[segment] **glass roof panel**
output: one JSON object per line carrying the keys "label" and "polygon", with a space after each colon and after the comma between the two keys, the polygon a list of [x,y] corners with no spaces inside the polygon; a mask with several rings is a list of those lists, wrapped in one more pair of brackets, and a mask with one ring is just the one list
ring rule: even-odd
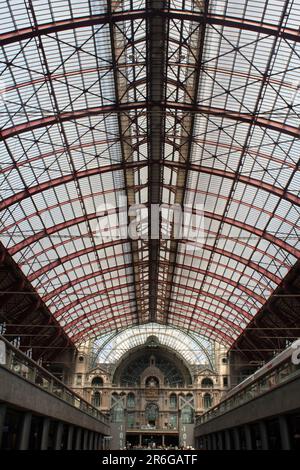
{"label": "glass roof panel", "polygon": [[[115,2],[94,0],[39,0],[28,3],[23,0],[0,0],[1,25],[0,74],[1,97],[0,132],[0,233],[2,242],[72,339],[78,343],[89,337],[135,325],[160,323],[193,332],[230,346],[256,314],[300,256],[299,139],[300,135],[299,64],[300,46],[298,26],[300,0],[240,0],[209,0],[206,8],[202,0],[171,0],[161,3],[158,14],[151,0],[120,0]],[[188,230],[181,238],[174,237],[174,206],[189,207]],[[149,239],[149,214],[154,201],[162,204],[159,242]],[[200,219],[204,221],[194,237],[190,230]],[[131,229],[138,229],[136,238],[126,231],[132,221]],[[139,209],[128,215],[127,209],[139,203]],[[146,7],[154,11],[146,15]]]}

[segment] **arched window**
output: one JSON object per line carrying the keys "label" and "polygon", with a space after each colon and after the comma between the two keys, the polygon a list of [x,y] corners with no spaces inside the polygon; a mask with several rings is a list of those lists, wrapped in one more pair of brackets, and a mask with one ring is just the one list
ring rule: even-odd
{"label": "arched window", "polygon": [[135,408],[135,395],[133,393],[129,393],[127,397],[127,407],[130,408]]}
{"label": "arched window", "polygon": [[111,414],[112,422],[115,423],[122,423],[124,419],[124,405],[123,401],[119,395],[113,392],[112,397],[112,403]]}
{"label": "arched window", "polygon": [[204,409],[208,409],[212,407],[213,403],[213,401],[212,396],[208,393],[206,393],[203,398],[203,403]]}
{"label": "arched window", "polygon": [[135,414],[133,413],[128,413],[127,416],[127,427],[130,429],[134,428],[135,424]]}
{"label": "arched window", "polygon": [[99,392],[95,392],[92,399],[92,404],[96,407],[100,407],[101,405],[101,396]]}
{"label": "arched window", "polygon": [[192,407],[187,405],[183,407],[181,411],[181,423],[184,424],[191,424],[193,423],[193,419],[194,411]]}
{"label": "arched window", "polygon": [[176,394],[171,394],[170,397],[170,408],[175,409],[177,408],[177,398]]}
{"label": "arched window", "polygon": [[124,418],[124,410],[121,404],[118,404],[114,406],[112,413],[112,422],[117,423],[122,423]]}
{"label": "arched window", "polygon": [[158,419],[159,415],[159,409],[156,403],[150,403],[146,406],[145,413],[146,419],[149,425],[156,426],[157,424]]}
{"label": "arched window", "polygon": [[102,387],[103,385],[103,379],[100,377],[94,377],[91,383],[93,387]]}
{"label": "arched window", "polygon": [[204,378],[201,383],[201,386],[204,388],[213,388],[213,381],[209,378]]}

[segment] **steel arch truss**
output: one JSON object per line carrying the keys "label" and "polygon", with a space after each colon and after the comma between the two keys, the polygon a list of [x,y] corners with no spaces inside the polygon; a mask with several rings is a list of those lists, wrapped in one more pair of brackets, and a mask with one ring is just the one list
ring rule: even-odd
{"label": "steel arch truss", "polygon": [[[244,9],[234,1],[194,0],[69,1],[51,2],[51,8],[31,1],[18,3],[18,14],[8,0],[2,0],[5,26],[1,35],[0,103],[2,108],[0,138],[0,190],[1,240],[70,338],[78,343],[90,337],[152,322],[195,332],[231,347],[299,258],[300,195],[299,156],[300,95],[297,82],[299,74],[300,38],[297,20],[300,10],[300,1],[283,0],[276,11],[264,1],[254,7],[249,0],[243,1]],[[190,232],[177,238],[173,206],[186,208],[191,227],[200,229],[195,241]],[[153,238],[153,205],[161,205],[157,238]],[[134,238],[125,230],[137,220],[140,237]],[[127,212],[136,204],[141,212]]]}

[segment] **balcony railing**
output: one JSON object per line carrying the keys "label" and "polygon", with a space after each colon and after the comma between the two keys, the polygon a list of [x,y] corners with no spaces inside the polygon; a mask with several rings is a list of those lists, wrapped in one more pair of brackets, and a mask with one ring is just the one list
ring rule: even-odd
{"label": "balcony railing", "polygon": [[217,405],[211,408],[204,414],[196,418],[196,424],[203,424],[252,400],[278,387],[279,386],[292,380],[296,377],[300,376],[300,366],[292,363],[290,357],[287,362],[280,364],[277,369],[274,369],[267,373],[248,385],[245,384],[244,388],[238,390],[233,394],[223,400]]}
{"label": "balcony railing", "polygon": [[6,358],[5,363],[0,365],[2,367],[11,371],[22,378],[63,401],[100,421],[104,424],[109,425],[109,419],[97,409],[77,394],[49,372],[39,365],[34,361],[12,345],[7,340],[0,336],[0,340],[5,344],[6,352]]}

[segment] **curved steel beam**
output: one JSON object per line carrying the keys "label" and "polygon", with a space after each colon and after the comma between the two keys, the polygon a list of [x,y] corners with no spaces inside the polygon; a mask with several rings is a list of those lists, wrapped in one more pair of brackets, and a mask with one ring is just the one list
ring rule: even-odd
{"label": "curved steel beam", "polygon": [[[53,210],[83,200],[92,199],[99,196],[104,196],[108,194],[116,194],[117,191],[121,192],[126,190],[125,186],[117,188],[113,188],[97,192],[93,192],[86,194],[81,197],[71,198],[64,201],[54,204],[50,204],[47,206],[20,219],[16,220],[12,223],[10,225],[4,226],[0,229],[0,233],[5,234],[11,229],[15,228],[17,224],[21,224],[26,221],[28,221],[32,218],[39,216],[45,213],[49,213]],[[132,189],[138,191],[148,186],[146,183],[141,185],[127,186],[128,189]],[[266,212],[262,209],[259,208],[257,209]],[[43,251],[45,253],[47,249]],[[52,250],[52,248],[47,248]],[[79,236],[76,238],[80,238]]]}
{"label": "curved steel beam", "polygon": [[[12,205],[46,190],[52,188],[56,187],[62,184],[66,184],[79,179],[113,171],[123,170],[124,164],[120,163],[118,164],[110,165],[99,168],[94,168],[87,170],[82,170],[75,173],[77,174],[70,174],[53,179],[19,192],[7,198],[0,202],[0,211],[6,209]],[[239,174],[237,179],[242,183],[255,187],[275,195],[278,197],[286,200],[293,204],[300,206],[300,198],[297,196],[271,184],[256,179],[252,177],[246,176]],[[194,164],[189,164],[188,168],[193,171],[229,179],[236,180],[237,176],[234,172],[230,172],[226,170],[222,170],[215,168],[207,167]],[[125,163],[127,168],[141,168],[146,167],[149,163],[142,161],[138,162]],[[167,167],[174,168],[181,168],[184,166],[178,162],[173,162],[165,160],[161,162]]]}
{"label": "curved steel beam", "polygon": [[[86,321],[90,321],[90,319],[95,319],[96,314],[103,316],[106,311],[110,312],[111,316],[104,318],[103,322],[115,321],[120,317],[114,314],[119,311],[117,307],[119,306],[121,307],[120,311],[122,311],[122,307],[128,304],[134,304],[134,298],[130,298],[124,300],[124,299],[111,303],[110,305],[97,307],[97,308],[89,312],[83,314],[73,319],[68,323],[63,326],[66,331],[71,331],[73,327],[77,327],[81,325]],[[135,309],[134,311],[130,311],[134,317],[136,313]],[[111,310],[111,307],[113,307],[114,311]],[[125,307],[128,308],[130,307]]]}
{"label": "curved steel beam", "polygon": [[[232,218],[224,217],[221,215],[204,211],[203,214],[205,219],[205,217],[231,225],[246,231],[255,235],[259,238],[267,240],[271,243],[278,246],[287,252],[298,258],[300,257],[300,250],[298,250],[283,240],[276,237],[264,231],[253,226]],[[99,215],[95,213],[91,213],[86,216],[85,215],[65,221],[41,231],[23,240],[8,250],[12,256],[19,251],[25,248],[31,244],[42,239],[67,228],[89,221],[99,218]],[[111,211],[106,211],[105,216],[109,215],[118,214],[113,208]]]}
{"label": "curved steel beam", "polygon": [[[110,273],[117,270],[122,269],[126,269],[131,267],[131,263],[120,265],[117,267],[103,269],[102,274]],[[57,295],[67,289],[77,284],[77,279],[72,284],[68,283],[68,284],[58,288],[57,290],[59,291]],[[92,274],[88,275],[86,279],[78,280],[79,283],[94,277],[98,274],[93,272]],[[223,287],[217,287],[224,292],[228,292],[230,295],[233,292]],[[189,266],[181,265],[176,265],[177,267],[192,270]],[[52,297],[51,292],[46,300],[44,296],[42,299],[45,302],[49,300]],[[207,275],[212,278],[214,277],[212,272],[208,272]],[[251,317],[245,312],[243,312],[243,316],[245,316],[250,319]],[[185,275],[181,275],[181,278],[188,279]],[[222,277],[223,282],[226,284],[226,278]],[[202,291],[209,297],[206,291]],[[219,298],[215,296],[215,300],[219,300]],[[241,291],[243,286],[238,287]],[[250,304],[246,298],[245,302]],[[246,294],[249,295],[249,289]],[[178,284],[178,288],[182,285]],[[139,264],[146,264],[143,262]],[[200,256],[198,260],[201,260]],[[253,296],[249,296],[250,299]],[[220,263],[217,264],[220,266]],[[102,273],[99,270],[100,274]],[[230,284],[230,282],[227,283]],[[212,263],[215,264],[217,263]],[[226,302],[227,303],[230,301]]]}
{"label": "curved steel beam", "polygon": [[[216,322],[220,322],[228,327],[233,330],[235,330],[238,332],[242,332],[242,328],[237,324],[225,317],[220,314],[215,313],[217,312],[213,312],[203,307],[197,307],[196,306],[195,311],[196,314],[201,316],[205,314],[204,318],[211,318],[215,320]],[[190,307],[194,308],[194,306],[187,302],[183,301],[179,301],[179,308],[181,308],[181,306],[189,308]],[[212,304],[208,302],[208,305],[212,305]],[[177,308],[177,304],[176,306],[175,310],[175,312]],[[173,314],[176,315],[176,313]],[[177,303],[177,299],[176,302]]]}
{"label": "curved steel beam", "polygon": [[[236,281],[234,281],[216,273],[211,272],[207,272],[205,269],[197,268],[193,266],[188,266],[176,263],[176,267],[180,269],[187,269],[192,272],[203,275],[205,275],[213,279],[217,279],[218,281],[223,282],[232,286],[233,287],[238,289],[245,293],[250,297],[248,298],[253,298],[261,304],[265,304],[265,299],[255,293],[250,289]],[[163,265],[168,265],[167,261],[163,263],[160,263]]]}
{"label": "curved steel beam", "polygon": [[[10,138],[23,133],[32,131],[43,127],[50,126],[60,123],[92,116],[117,113],[124,113],[130,111],[145,109],[146,113],[153,107],[158,107],[157,103],[152,103],[148,101],[122,103],[115,105],[106,105],[97,107],[78,110],[70,112],[64,112],[15,125],[15,126],[0,130],[0,141]],[[260,126],[280,133],[289,135],[295,138],[300,138],[300,129],[293,126],[254,115],[215,107],[185,103],[170,102],[166,101],[159,104],[160,108],[168,114],[168,110],[173,110],[198,114],[210,115],[244,123]]]}
{"label": "curved steel beam", "polygon": [[[47,266],[44,266],[32,274],[28,276],[29,281],[31,282],[37,279],[44,274],[49,271],[60,265],[62,265],[68,261],[73,260],[71,259],[79,258],[85,254],[90,253],[94,251],[94,247],[90,245],[90,247],[74,252],[49,263]],[[111,241],[104,244],[96,245],[97,250],[103,249],[121,244],[129,243],[129,240],[116,240],[112,242]],[[101,272],[106,273],[106,269]]]}
{"label": "curved steel beam", "polygon": [[[205,319],[211,318],[217,322],[221,323],[226,327],[237,332],[237,335],[242,332],[242,328],[236,324],[219,314],[213,313],[207,309],[200,307],[202,308],[196,310],[199,316]],[[81,325],[88,319],[88,320],[97,318],[97,314],[103,315],[109,308],[110,310],[110,306],[106,306],[108,307],[98,309],[99,307],[89,312],[87,318],[87,314],[83,314],[74,319],[70,322],[65,324],[64,327],[66,331],[70,331],[73,327],[77,327]],[[118,301],[111,304],[113,307],[117,307],[118,305],[122,305],[133,302],[133,299],[126,299],[123,304],[122,301]],[[180,304],[186,307],[192,306],[187,302],[181,301]],[[105,319],[107,320],[117,318],[113,316]],[[191,318],[187,316],[187,318]]]}
{"label": "curved steel beam", "polygon": [[[46,181],[36,186],[32,186],[0,202],[0,210],[3,210],[14,204],[19,202],[28,197],[31,197],[44,191],[48,189],[56,187],[62,184],[66,184],[75,180],[96,175],[110,172],[117,171],[124,169],[124,163],[119,163],[117,164],[109,165],[101,167],[83,170],[56,178],[49,181]],[[130,162],[126,163],[126,168],[141,168],[147,166],[147,162],[141,161],[139,162]]]}
{"label": "curved steel beam", "polygon": [[[250,209],[254,209],[269,216],[279,220],[279,221],[289,225],[294,228],[297,227],[294,223],[277,214],[274,215],[272,212],[268,211],[264,208],[254,206],[242,200],[233,198],[232,201],[240,205],[245,206]],[[54,204],[47,207],[37,212],[35,212],[17,221],[18,224],[27,221],[32,218],[42,214],[58,207],[61,207],[68,204],[74,202],[76,202],[80,199],[79,198],[72,198],[61,203]],[[41,252],[36,252],[33,257],[26,258],[27,264],[33,258],[38,258],[42,254],[48,251],[63,245],[69,243],[69,240],[64,240],[57,244],[53,245],[46,249]],[[220,199],[227,200],[226,196],[211,192],[204,191],[197,189],[189,188],[188,191],[206,195],[211,196],[215,196]],[[115,188],[104,191],[102,191],[82,196],[82,200],[88,199],[97,196],[111,193],[115,192]],[[5,226],[0,232],[1,233],[5,233],[16,225],[16,221],[9,226]],[[252,246],[240,240],[239,239],[238,243],[245,246]],[[140,186],[132,186],[138,190],[148,185],[142,185]],[[79,234],[77,237],[72,237],[72,240],[82,238]],[[266,254],[263,250],[255,249],[262,254]],[[217,232],[209,231],[210,234],[215,235]],[[121,191],[126,188],[117,188]],[[229,240],[229,237],[222,236]],[[288,265],[285,266],[289,267]]]}
{"label": "curved steel beam", "polygon": [[[61,320],[60,316],[61,318],[64,314],[63,320],[66,321],[70,317],[71,317],[76,310],[70,313],[70,310],[84,302],[85,302],[98,296],[101,296],[106,293],[112,291],[116,289],[121,290],[132,286],[135,284],[132,282],[126,282],[126,283],[111,287],[100,290],[90,293],[85,296],[75,300],[66,305],[59,310],[55,311],[54,316],[57,320]],[[249,320],[253,318],[249,315],[242,309],[235,304],[228,300],[226,301],[221,297],[216,296],[207,291],[203,291],[204,295],[214,301],[219,302],[228,307],[239,314],[242,318],[246,317]],[[188,291],[193,293],[198,294],[198,290],[193,287],[188,286],[184,286],[184,289]],[[172,284],[175,287],[181,288],[183,286],[177,282],[172,283],[168,281],[163,282],[170,285]],[[98,283],[96,282],[92,284],[89,284],[89,288],[97,287]],[[116,279],[120,280],[129,278],[125,275],[124,275]],[[215,305],[211,302],[207,302],[206,300],[202,300],[210,305]],[[186,275],[180,277],[187,279]],[[69,315],[64,315],[67,311]],[[216,308],[220,307],[215,306]]]}
{"label": "curved steel beam", "polygon": [[117,143],[121,140],[119,138],[111,139],[106,139],[96,140],[87,143],[77,144],[70,145],[67,149],[64,147],[55,148],[51,151],[35,156],[27,158],[27,160],[22,160],[10,165],[6,167],[0,168],[0,174],[4,174],[13,170],[16,168],[20,168],[33,163],[39,161],[46,159],[52,156],[61,155],[68,151],[72,151],[81,150],[86,148],[90,148],[98,145],[107,144],[107,148],[109,148],[116,143]]}
{"label": "curved steel beam", "polygon": [[[121,269],[125,269],[131,266],[129,263],[122,265],[117,265],[106,269],[102,271],[93,272],[75,279],[65,284],[62,284],[61,286],[50,292],[46,296],[42,296],[42,301],[47,302],[58,295],[79,284],[88,280],[93,279],[101,275],[101,274],[112,273]],[[245,273],[220,262],[216,262],[212,261],[212,265],[215,265],[227,269],[232,272],[238,272],[242,276],[252,280],[250,276]],[[89,262],[78,265],[78,269],[84,268],[86,266],[91,266],[97,263],[96,259],[93,263]],[[62,275],[67,275],[71,272],[76,273],[76,267],[74,267],[63,271]],[[230,258],[231,253],[222,250],[217,253],[229,258]],[[201,256],[197,256],[193,255],[193,258],[200,261],[208,261],[208,259]],[[118,276],[109,278],[113,281],[125,277],[129,277],[126,275],[122,276]],[[139,266],[147,265],[146,261],[139,262]],[[180,277],[187,280],[190,279],[186,276],[181,273]],[[64,298],[69,296],[68,292],[65,296],[59,298],[62,302]],[[113,254],[111,257],[105,257],[106,261],[109,258],[116,258]],[[248,261],[243,259],[242,265],[243,264],[247,266],[246,262]],[[277,284],[279,284],[282,279],[278,277],[277,280],[278,280]],[[204,245],[203,250],[209,250]],[[262,272],[260,273],[266,276],[268,275]],[[257,268],[254,272],[259,272]],[[59,276],[54,278],[56,279],[60,277]],[[131,252],[125,252],[129,254]],[[241,260],[237,261],[241,263]],[[123,253],[120,255],[123,256]],[[265,272],[264,268],[262,268]],[[261,268],[260,266],[257,267]],[[94,284],[90,285],[93,286]]]}
{"label": "curved steel beam", "polygon": [[[125,11],[109,14],[111,15],[104,14],[60,20],[53,23],[40,24],[37,28],[29,27],[7,32],[0,35],[0,45],[4,46],[16,42],[27,40],[44,35],[54,34],[63,31],[94,26],[127,21],[141,20],[149,17],[150,13],[143,9],[138,10]],[[211,25],[218,25],[230,28],[252,31],[270,36],[278,36],[291,41],[300,42],[300,34],[298,29],[288,28],[282,28],[278,33],[278,26],[244,18],[232,17],[208,14],[205,22]],[[203,23],[203,15],[197,12],[182,10],[169,9],[171,10],[162,10],[158,13],[168,19],[175,19]]]}
{"label": "curved steel beam", "polygon": [[[300,206],[300,198],[293,194],[288,192],[284,189],[282,189],[273,185],[260,180],[258,180],[252,177],[240,174],[236,175],[236,173],[225,170],[197,165],[195,164],[189,164],[189,169],[196,172],[208,174],[214,176],[219,176],[220,178],[224,178],[233,180],[258,188],[267,192],[275,195],[280,198],[288,201],[292,204]],[[180,168],[183,166],[178,162],[174,162],[164,161],[165,166],[172,168]]]}
{"label": "curved steel beam", "polygon": [[[61,147],[49,152],[20,161],[7,167],[0,168],[0,174],[4,174],[21,167],[25,166],[37,161],[43,160],[51,156],[62,154],[66,152],[66,147]],[[249,148],[246,152],[254,158],[258,157],[292,169],[296,169],[296,165],[293,163],[286,162],[272,155],[269,155],[260,151]],[[239,152],[243,151],[243,146],[233,145],[216,141],[191,137],[191,142],[196,144],[205,145],[209,145]],[[99,145],[105,144],[109,147],[121,141],[118,137],[115,139],[96,140],[79,144],[70,145],[68,149],[69,151],[90,148]],[[176,150],[180,151],[181,144],[177,144],[171,139],[176,136],[166,134],[165,138],[165,142],[175,147]],[[135,144],[136,147],[147,142],[146,135],[136,135],[137,139],[141,138],[142,139],[140,143]]]}
{"label": "curved steel beam", "polygon": [[[46,249],[39,252],[35,252],[32,256],[26,258],[26,259],[23,263],[19,263],[20,265],[25,264],[30,264],[31,261],[36,259],[47,251],[51,251],[52,249],[56,249],[70,243],[70,239],[65,239],[57,243],[52,245]],[[263,250],[259,248],[255,247],[255,252],[259,253],[262,255],[266,256],[271,259],[273,259],[273,257]],[[235,242],[242,246],[249,247],[253,250],[253,246],[240,239]],[[281,261],[280,266],[285,268],[288,270],[290,269],[290,265],[286,263]],[[217,236],[217,232],[210,230],[204,230],[204,233],[208,233],[214,236]],[[76,235],[78,236],[72,237],[72,241],[75,240],[83,238],[81,235]],[[230,240],[230,237],[226,235],[222,235],[222,239]],[[240,262],[246,265],[249,260],[245,263],[243,262],[244,258],[240,257]],[[258,264],[256,269],[255,267],[255,271],[259,271],[261,268]],[[278,280],[272,277],[275,275],[272,275],[271,279],[274,279],[275,283]],[[123,240],[119,240],[120,244],[123,244]],[[263,275],[268,275],[262,271],[260,271]],[[112,257],[115,258],[114,254]],[[128,253],[127,251],[123,253]],[[108,259],[111,257],[109,255]]]}
{"label": "curved steel beam", "polygon": [[[107,268],[101,272],[100,270],[81,277],[76,279],[61,286],[48,294],[47,296],[43,296],[42,299],[44,302],[48,302],[51,298],[55,297],[61,293],[67,291],[68,289],[88,280],[96,278],[102,274],[110,273],[110,274],[121,269],[126,269],[131,267],[131,263],[121,265],[111,268]],[[223,267],[233,272],[238,272],[241,276],[246,277],[250,280],[253,279],[249,276],[240,271],[236,271],[236,270],[222,263],[212,261],[212,265],[215,265],[219,267]],[[129,277],[126,275],[109,278],[113,281],[118,280]],[[225,293],[232,294],[232,291],[222,287],[218,287],[218,289]],[[208,258],[194,257],[196,259],[200,261],[208,261]],[[189,277],[184,275],[185,274],[180,274],[180,278],[187,280],[189,280]],[[139,266],[147,265],[146,261],[139,262]],[[244,299],[244,303],[252,306],[248,299]],[[70,269],[63,272],[63,275],[67,274],[72,271],[72,269]],[[66,294],[65,296],[60,297],[60,301],[67,297],[68,298],[70,294]],[[208,291],[203,291],[207,296],[212,297],[206,292]],[[215,301],[220,298],[214,296]],[[85,266],[84,264],[77,267],[79,268]],[[76,267],[73,269],[76,273]],[[90,265],[90,263],[86,263],[86,265]],[[91,286],[92,288],[95,284],[92,284]],[[182,285],[178,284],[178,288]],[[198,290],[194,290],[194,292],[198,292]],[[224,303],[229,304],[229,301]],[[98,282],[96,283],[98,286]]]}
{"label": "curved steel beam", "polygon": [[[199,326],[202,326],[211,332],[212,336],[211,337],[215,337],[216,340],[222,338],[227,345],[231,345],[235,339],[229,336],[225,333],[221,331],[216,330],[210,325],[202,321],[197,321],[192,318],[192,324],[195,324],[195,330],[190,328],[190,331],[194,331],[195,333],[199,334]],[[92,334],[95,330],[99,332],[102,325],[107,323],[107,320],[103,320],[89,328],[86,328],[71,337],[72,341],[76,343],[83,341],[83,337],[87,336],[87,337],[91,338]],[[178,314],[177,317],[182,318],[185,320],[190,321],[191,319],[183,315]],[[186,329],[186,331],[189,331],[188,326],[185,328],[182,326],[183,329]],[[206,335],[204,333],[203,337],[204,336],[210,339],[210,337]],[[126,313],[119,317],[126,317]],[[113,330],[110,329],[106,330],[104,330],[108,332]]]}

